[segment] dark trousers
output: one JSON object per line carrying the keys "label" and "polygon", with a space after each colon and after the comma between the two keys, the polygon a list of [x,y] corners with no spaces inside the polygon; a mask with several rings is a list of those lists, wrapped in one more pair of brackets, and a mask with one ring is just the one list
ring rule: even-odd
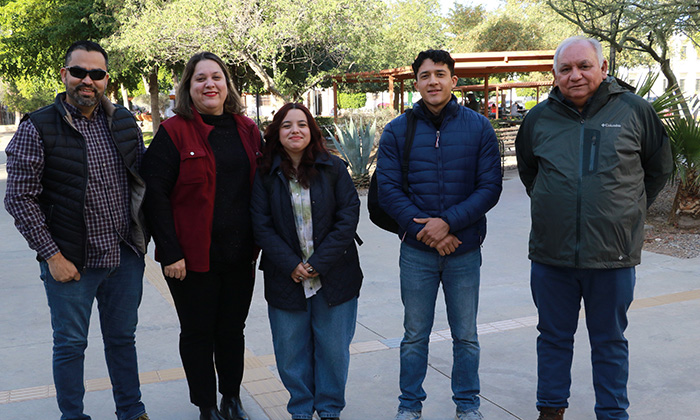
{"label": "dark trousers", "polygon": [[629,368],[628,357],[628,343],[624,335],[628,322],[626,313],[632,301],[635,282],[635,267],[612,269],[580,269],[550,266],[533,262],[531,268],[531,289],[539,317],[538,329],[540,334],[537,340],[538,372],[537,407],[567,407],[570,394],[571,370],[574,346],[574,337],[579,321],[580,304],[583,299],[586,314],[585,321],[590,341],[594,388],[596,400],[595,410],[597,420],[629,419],[627,412],[628,405],[627,384]]}
{"label": "dark trousers", "polygon": [[190,392],[190,401],[198,407],[211,407],[217,404],[216,386],[218,373],[218,390],[225,398],[238,397],[243,374],[245,343],[244,338],[244,329],[251,302],[254,283],[254,264],[248,260],[230,264],[212,263],[209,272],[203,273],[188,271],[183,281],[166,277],[176,308],[181,327],[179,349]]}

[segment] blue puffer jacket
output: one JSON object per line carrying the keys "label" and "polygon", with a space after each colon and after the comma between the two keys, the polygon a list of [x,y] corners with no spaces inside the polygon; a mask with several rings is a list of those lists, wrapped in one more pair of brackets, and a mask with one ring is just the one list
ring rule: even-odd
{"label": "blue puffer jacket", "polygon": [[377,175],[380,206],[397,221],[401,228],[399,234],[410,245],[425,250],[432,249],[415,238],[424,225],[413,222],[413,218],[439,217],[449,224],[451,233],[457,236],[462,242],[454,254],[462,254],[480,246],[486,234],[486,212],[497,203],[502,189],[499,148],[493,128],[485,117],[465,107],[459,105],[454,95],[444,110],[444,117],[440,130],[437,130],[426,114],[427,110],[417,104],[412,108],[418,122],[410,155],[408,175],[409,191],[407,196],[402,189],[401,163],[404,149],[407,121],[405,114],[394,119],[386,126],[381,138],[378,157]]}
{"label": "blue puffer jacket", "polygon": [[[320,275],[322,287],[320,291],[330,306],[341,304],[359,295],[363,276],[354,239],[359,218],[360,201],[352,180],[342,160],[334,156],[317,158],[315,164],[320,173],[311,180],[310,190],[311,196],[314,245],[314,251],[308,261]],[[263,251],[260,266],[264,273],[265,297],[270,306],[286,310],[306,310],[306,300],[302,284],[291,280],[291,273],[302,260],[302,253],[298,238],[288,183],[279,167],[281,159],[276,157],[269,173],[261,174],[259,169],[255,177],[251,201],[251,211],[256,243]],[[335,185],[330,184],[335,178]]]}

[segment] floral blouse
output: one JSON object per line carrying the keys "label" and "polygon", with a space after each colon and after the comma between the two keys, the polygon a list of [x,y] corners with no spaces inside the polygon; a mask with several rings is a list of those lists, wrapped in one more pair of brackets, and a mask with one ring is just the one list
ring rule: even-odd
{"label": "floral blouse", "polygon": [[[314,251],[313,242],[313,228],[310,189],[302,187],[296,179],[292,178],[289,182],[292,204],[299,243],[302,251],[304,264],[310,258]],[[301,281],[304,288],[305,295],[307,299],[315,295],[321,287],[320,277],[318,276]]]}

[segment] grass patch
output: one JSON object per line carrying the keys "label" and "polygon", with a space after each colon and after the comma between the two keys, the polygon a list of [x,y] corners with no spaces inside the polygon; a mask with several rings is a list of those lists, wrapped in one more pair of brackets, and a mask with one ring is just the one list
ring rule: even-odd
{"label": "grass patch", "polygon": [[148,147],[150,144],[153,138],[153,132],[151,131],[143,131],[142,133],[145,146]]}

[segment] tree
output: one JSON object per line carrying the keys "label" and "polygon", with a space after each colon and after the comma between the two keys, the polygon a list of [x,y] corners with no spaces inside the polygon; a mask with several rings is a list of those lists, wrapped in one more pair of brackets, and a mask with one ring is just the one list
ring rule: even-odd
{"label": "tree", "polygon": [[[31,79],[41,87],[47,80],[59,80],[59,69],[63,64],[65,51],[75,41],[81,39],[99,41],[113,32],[118,23],[116,18],[121,11],[122,0],[0,0],[0,72],[6,82],[15,82],[20,85]],[[133,88],[133,68],[129,68],[132,62],[125,62],[110,52],[109,74],[110,78],[107,95],[115,97],[117,86],[125,84]]]}
{"label": "tree", "polygon": [[[17,113],[27,113],[52,103],[57,93],[62,87],[61,83],[55,80],[49,79],[36,79],[21,78],[0,83],[0,91],[2,91],[2,102],[6,105],[10,111]],[[19,117],[15,120],[19,123]]]}
{"label": "tree", "polygon": [[[478,21],[474,20],[479,14],[468,20],[476,25],[465,25],[466,32],[455,32],[459,30],[456,26],[453,30],[456,35],[453,41],[453,48],[461,52],[477,51],[508,51],[552,49],[564,38],[575,33],[576,27],[559,16],[546,6],[543,0],[508,0],[503,6],[493,11],[481,15]],[[476,12],[480,12],[477,7],[469,13],[473,16]],[[454,8],[451,13],[458,13],[460,9]]]}
{"label": "tree", "polygon": [[159,0],[131,0],[126,7],[131,11],[113,39],[113,45],[123,50],[133,51],[148,62],[163,63],[183,63],[196,51],[209,50],[231,64],[249,68],[262,85],[263,89],[286,101],[298,97],[309,88],[319,83],[331,69],[348,69],[367,55],[358,47],[376,36],[382,2],[375,0],[312,0],[304,2],[281,2],[274,0],[174,0],[166,2]]}
{"label": "tree", "polygon": [[374,46],[378,66],[371,69],[397,67],[411,64],[419,52],[428,49],[440,49],[445,48],[447,40],[445,32],[443,19],[440,14],[440,6],[438,0],[397,0],[390,3],[387,12],[378,22],[383,23],[380,38],[375,41],[379,43]]}
{"label": "tree", "polygon": [[[549,6],[566,19],[575,24],[587,35],[608,43],[611,48],[611,73],[614,73],[615,61],[615,53],[625,49],[645,53],[659,64],[661,71],[667,80],[667,86],[677,94],[681,94],[676,77],[670,65],[671,37],[678,33],[694,34],[700,31],[700,4],[695,0],[570,0],[566,2],[547,0]],[[680,106],[686,118],[692,118],[692,114],[684,100]]]}

